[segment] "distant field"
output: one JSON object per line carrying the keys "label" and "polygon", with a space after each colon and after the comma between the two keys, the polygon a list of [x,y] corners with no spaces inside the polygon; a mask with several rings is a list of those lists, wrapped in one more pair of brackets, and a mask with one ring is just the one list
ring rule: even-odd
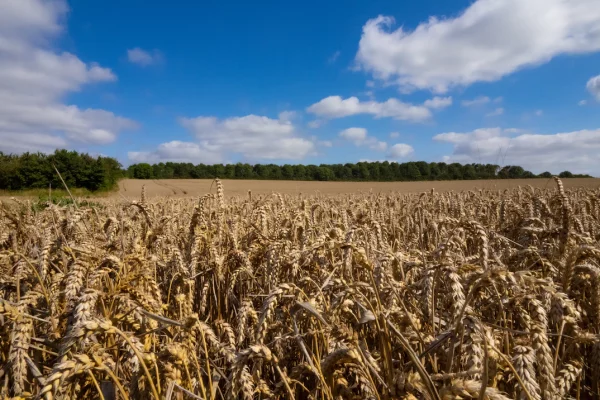
{"label": "distant field", "polygon": [[[530,185],[534,187],[543,188],[554,184],[551,179],[523,179],[519,180],[489,180],[453,181],[397,182],[330,182],[296,181],[233,180],[223,180],[226,196],[246,195],[249,189],[254,194],[262,194],[274,192],[289,194],[296,194],[300,193],[311,194],[318,192],[322,194],[330,194],[353,193],[363,191],[387,192],[396,191],[411,193],[430,190],[432,188],[439,192],[450,191],[458,191],[478,189],[493,189],[500,190],[522,186]],[[118,192],[113,196],[123,196],[127,198],[139,198],[142,187],[145,183],[148,197],[162,196],[175,197],[197,196],[216,190],[212,180],[196,179],[143,180],[127,179],[120,182]],[[565,188],[578,187],[589,187],[596,188],[600,187],[600,179],[594,178],[575,178],[563,180]]]}

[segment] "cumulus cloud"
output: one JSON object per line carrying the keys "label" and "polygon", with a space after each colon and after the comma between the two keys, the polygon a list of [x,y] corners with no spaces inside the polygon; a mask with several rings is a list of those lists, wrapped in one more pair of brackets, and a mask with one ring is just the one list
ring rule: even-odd
{"label": "cumulus cloud", "polygon": [[502,115],[504,112],[504,108],[500,107],[497,108],[491,112],[486,114],[487,117],[492,117]]}
{"label": "cumulus cloud", "polygon": [[546,63],[554,57],[561,55],[590,53],[600,51],[600,7],[597,0],[477,0],[455,18],[430,18],[411,31],[401,28],[393,29],[394,19],[388,16],[380,16],[370,20],[364,25],[356,58],[357,67],[369,72],[376,78],[397,83],[404,92],[419,89],[430,89],[441,94],[456,85],[466,86],[476,82],[489,82],[497,80],[520,69]]}
{"label": "cumulus cloud", "polygon": [[71,53],[57,51],[50,47],[50,41],[63,31],[61,23],[69,9],[63,0],[46,1],[37,0],[0,0],[0,87],[0,150],[7,152],[42,151],[49,152],[59,147],[68,147],[72,141],[100,144],[112,142],[121,130],[136,128],[133,121],[115,115],[108,111],[92,109],[81,109],[77,106],[64,104],[62,100],[68,93],[79,91],[86,85],[113,81],[117,79],[111,70],[93,63],[87,64]]}
{"label": "cumulus cloud", "polygon": [[400,135],[400,133],[398,132],[391,132],[389,135],[390,138],[398,138]]}
{"label": "cumulus cloud", "polygon": [[314,120],[307,123],[307,126],[312,129],[316,129],[320,127],[324,124],[325,121],[321,120]]}
{"label": "cumulus cloud", "polygon": [[398,120],[417,121],[421,121],[429,119],[432,115],[430,110],[424,106],[418,106],[407,103],[404,103],[397,99],[391,98],[384,102],[370,101],[361,101],[356,97],[351,97],[344,99],[339,96],[329,96],[308,107],[307,111],[319,117],[331,119],[344,117],[361,114],[368,114],[372,115],[376,118],[390,117]]}
{"label": "cumulus cloud", "polygon": [[[68,7],[65,1],[49,1],[19,0],[3,0],[0,6],[0,26],[3,38],[18,42],[15,46],[16,47],[26,41],[33,41],[43,39],[45,34],[54,35],[61,32],[62,28],[57,17],[63,17],[68,11]],[[2,46],[11,46],[10,42],[2,42]]]}
{"label": "cumulus cloud", "polygon": [[597,155],[600,151],[600,129],[551,134],[541,134],[527,133],[517,129],[483,128],[464,133],[449,132],[436,135],[433,139],[438,142],[448,143],[453,146],[453,153],[446,158],[450,162],[470,163],[477,162],[510,165],[519,165],[536,173],[547,171],[558,173],[564,170],[568,170],[575,173],[587,173],[600,175],[600,167],[597,162]]}
{"label": "cumulus cloud", "polygon": [[[224,162],[232,154],[240,155],[248,161],[254,161],[280,159],[284,160],[299,160],[315,153],[315,141],[299,137],[294,126],[289,120],[293,115],[287,112],[282,112],[279,119],[272,119],[265,116],[250,115],[223,119],[207,116],[201,116],[194,118],[179,118],[179,123],[194,135],[197,141],[193,142],[173,141],[160,144],[155,151],[140,151],[127,153],[129,160],[133,162],[147,162],[151,163],[171,161],[211,164]],[[327,147],[328,142],[318,142],[322,146]]]}
{"label": "cumulus cloud", "polygon": [[401,143],[397,143],[399,144],[395,144],[391,147],[387,156],[392,159],[396,160],[405,158],[411,156],[414,152],[414,151],[413,147],[407,144]]}
{"label": "cumulus cloud", "polygon": [[442,97],[436,96],[431,99],[425,101],[423,105],[428,108],[435,109],[442,109],[448,107],[453,104],[452,103],[452,97]]}
{"label": "cumulus cloud", "polygon": [[578,102],[578,104],[579,106],[583,106],[587,104],[587,100],[582,100]]}
{"label": "cumulus cloud", "polygon": [[344,139],[352,142],[356,144],[362,143],[367,137],[367,131],[365,128],[353,127],[352,128],[348,128],[340,132],[339,136]]}
{"label": "cumulus cloud", "polygon": [[297,112],[295,111],[281,111],[278,116],[280,121],[291,121],[297,118],[298,116]]}
{"label": "cumulus cloud", "polygon": [[[229,153],[238,154],[251,161],[270,159],[284,159],[299,160],[315,153],[315,146],[313,141],[297,136],[295,127],[288,119],[275,119],[251,114],[243,117],[233,117],[221,120],[215,117],[201,116],[194,118],[179,118],[179,123],[197,138],[197,144],[194,148],[183,142],[176,142],[177,148],[185,145],[188,149],[192,148],[197,155],[205,155],[200,151],[213,153],[209,160],[224,158]],[[165,150],[157,155],[170,156]]]}
{"label": "cumulus cloud", "polygon": [[368,135],[368,131],[364,128],[356,127],[352,127],[341,131],[338,136],[350,142],[357,146],[366,146],[373,150],[380,151],[385,151],[387,148],[387,142],[380,141],[376,138]]}
{"label": "cumulus cloud", "polygon": [[600,101],[600,75],[593,77],[588,81],[586,85],[586,89],[599,101]]}
{"label": "cumulus cloud", "polygon": [[51,134],[26,132],[26,133],[0,129],[0,151],[7,153],[15,153],[15,154],[34,151],[50,152],[58,148],[64,148],[68,146],[67,141],[61,137]]}
{"label": "cumulus cloud", "polygon": [[165,161],[180,162],[190,162],[194,164],[204,163],[205,164],[213,164],[223,162],[221,154],[208,150],[196,143],[179,141],[173,141],[160,144],[156,150],[151,152],[128,152],[128,156],[129,160],[135,163],[139,163],[143,162],[150,163],[157,163]]}
{"label": "cumulus cloud", "polygon": [[127,57],[129,62],[139,65],[143,67],[149,66],[155,64],[161,63],[164,58],[162,54],[159,50],[155,49],[150,51],[144,50],[138,47],[127,50]]}
{"label": "cumulus cloud", "polygon": [[470,100],[463,100],[461,103],[462,106],[467,107],[471,107],[480,106],[488,103],[492,100],[487,96],[480,96]]}
{"label": "cumulus cloud", "polygon": [[369,148],[373,150],[382,152],[386,150],[388,146],[386,142],[375,140],[374,140],[369,144]]}

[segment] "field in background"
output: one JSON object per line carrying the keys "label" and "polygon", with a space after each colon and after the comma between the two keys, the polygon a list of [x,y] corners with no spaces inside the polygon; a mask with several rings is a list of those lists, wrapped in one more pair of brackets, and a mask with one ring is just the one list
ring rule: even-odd
{"label": "field in background", "polygon": [[[222,180],[223,184],[226,189],[225,194],[229,196],[247,195],[249,189],[254,194],[260,194],[276,192],[284,194],[295,194],[299,193],[310,194],[317,192],[324,194],[356,193],[362,191],[388,192],[393,191],[412,193],[426,191],[432,188],[439,192],[458,191],[480,189],[493,189],[500,190],[529,185],[538,188],[543,188],[554,185],[552,179],[519,179],[517,180],[487,180],[451,181],[395,182],[326,182],[304,181],[275,181],[253,180]],[[126,179],[119,182],[119,192],[113,195],[134,199],[140,196],[142,185],[146,185],[146,192],[149,197],[164,196],[175,197],[198,196],[206,193],[215,191],[213,181],[208,179],[184,179],[146,180]],[[594,178],[573,178],[563,180],[565,188],[577,187],[596,188],[600,187],[600,179]]]}

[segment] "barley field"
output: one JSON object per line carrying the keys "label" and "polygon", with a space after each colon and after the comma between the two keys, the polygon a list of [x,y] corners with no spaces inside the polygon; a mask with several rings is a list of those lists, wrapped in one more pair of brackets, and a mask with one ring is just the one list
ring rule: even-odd
{"label": "barley field", "polygon": [[143,186],[129,186],[123,195],[90,205],[32,207],[30,200],[3,200],[0,211],[0,391],[2,398],[51,399],[426,399],[591,399],[600,397],[600,190],[597,185],[572,185],[566,189],[558,178],[539,187],[485,188],[448,192],[421,185],[421,192],[373,191],[346,194],[246,192],[227,197],[228,182],[214,181],[211,193],[195,196],[190,192],[172,197],[150,196]]}

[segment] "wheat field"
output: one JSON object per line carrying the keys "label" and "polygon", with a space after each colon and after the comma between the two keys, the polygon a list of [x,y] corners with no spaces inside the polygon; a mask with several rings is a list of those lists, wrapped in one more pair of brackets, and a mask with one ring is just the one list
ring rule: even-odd
{"label": "wheat field", "polygon": [[1,398],[68,399],[474,399],[587,399],[600,397],[600,188],[564,188],[559,178],[546,188],[521,187],[503,190],[487,189],[440,193],[436,191],[342,194],[334,196],[290,194],[248,194],[227,197],[222,182],[216,181],[213,193],[194,198],[148,198],[143,187],[135,200],[105,199],[95,205],[36,208],[27,200],[4,201],[0,209],[0,385]]}
{"label": "wheat field", "polygon": [[[536,179],[512,179],[435,181],[369,182],[319,181],[252,180],[221,180],[226,189],[225,197],[245,196],[249,190],[256,195],[271,194],[275,192],[284,195],[309,195],[313,194],[326,195],[352,194],[360,192],[394,193],[392,192],[418,193],[430,190],[434,187],[436,192],[462,191],[469,190],[494,190],[515,189],[519,187],[531,186],[535,188],[545,189],[554,185],[552,179],[534,178]],[[194,196],[201,196],[214,190],[214,181],[209,179],[154,179],[150,180],[132,179],[124,179],[119,182],[119,192],[109,194],[115,198],[134,200],[138,199],[143,185],[150,201],[156,197],[167,198],[180,198]],[[563,181],[565,189],[583,187],[600,188],[600,178],[570,178]]]}

